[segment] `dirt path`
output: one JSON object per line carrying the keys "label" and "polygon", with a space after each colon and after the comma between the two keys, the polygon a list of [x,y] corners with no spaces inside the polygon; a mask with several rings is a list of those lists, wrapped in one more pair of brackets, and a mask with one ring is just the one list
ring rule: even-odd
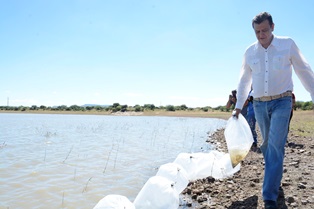
{"label": "dirt path", "polygon": [[[221,208],[236,209],[259,209],[263,208],[263,202],[261,194],[262,183],[264,174],[263,157],[259,150],[255,150],[250,152],[244,161],[242,162],[240,171],[230,178],[221,180],[216,180],[210,177],[190,183],[188,187],[182,192],[184,200],[184,208],[207,209],[217,209]],[[286,150],[284,166],[284,172],[282,182],[280,195],[278,199],[279,208],[285,208],[314,209],[314,143],[313,133],[308,136],[300,136],[295,133],[305,131],[299,128],[297,131],[290,131],[288,138],[289,142],[286,146]],[[209,138],[209,143],[221,144],[215,148],[227,152],[224,135],[223,134],[224,130],[219,130]],[[259,135],[259,142],[262,140]]]}

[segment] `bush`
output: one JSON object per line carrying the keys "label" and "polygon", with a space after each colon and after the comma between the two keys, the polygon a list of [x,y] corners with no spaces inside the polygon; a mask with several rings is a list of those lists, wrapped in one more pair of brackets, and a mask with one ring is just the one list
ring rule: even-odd
{"label": "bush", "polygon": [[166,111],[175,111],[175,107],[172,105],[167,105],[166,107]]}

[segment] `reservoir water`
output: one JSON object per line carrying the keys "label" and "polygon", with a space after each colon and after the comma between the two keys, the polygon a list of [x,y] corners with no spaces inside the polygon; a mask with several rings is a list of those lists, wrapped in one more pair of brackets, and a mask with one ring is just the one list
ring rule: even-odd
{"label": "reservoir water", "polygon": [[11,114],[1,113],[0,118],[0,209],[38,208],[53,209],[59,208],[92,209],[100,199],[109,194],[118,194],[128,197],[132,202],[147,180],[156,174],[158,168],[163,164],[173,162],[179,153],[186,152],[203,152],[212,148],[206,141],[208,135],[225,126],[227,121],[221,119],[205,118],[172,117],[150,116],[119,116],[85,115],[33,114]]}

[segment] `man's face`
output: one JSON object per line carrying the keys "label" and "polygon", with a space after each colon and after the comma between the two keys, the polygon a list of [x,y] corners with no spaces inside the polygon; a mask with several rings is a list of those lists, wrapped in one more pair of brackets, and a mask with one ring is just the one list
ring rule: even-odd
{"label": "man's face", "polygon": [[271,27],[269,24],[269,22],[270,21],[266,20],[259,24],[254,23],[254,29],[257,39],[261,45],[265,48],[267,48],[270,44],[272,40],[273,36],[272,31],[273,33],[274,27],[274,23]]}

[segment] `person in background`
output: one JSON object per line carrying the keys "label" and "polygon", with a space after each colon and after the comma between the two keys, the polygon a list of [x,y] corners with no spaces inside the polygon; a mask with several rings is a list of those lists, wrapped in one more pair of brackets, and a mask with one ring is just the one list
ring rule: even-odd
{"label": "person in background", "polygon": [[295,110],[296,100],[295,95],[296,94],[292,93],[292,105],[290,117],[289,122],[288,129],[288,133],[290,130],[290,123],[293,116],[293,111]]}
{"label": "person in background", "polygon": [[254,141],[252,146],[253,150],[257,148],[257,141],[256,124],[256,120],[253,105],[253,96],[251,94],[252,90],[249,94],[247,101],[245,102],[245,106],[247,106],[247,112],[246,119],[250,127],[253,137],[253,139]]}
{"label": "person in background", "polygon": [[[237,100],[237,95],[236,97],[237,91],[235,90],[234,89],[231,93],[231,95],[229,95],[229,99],[226,105],[227,110],[228,109],[233,105],[235,107]],[[245,118],[247,114],[247,105],[244,105],[241,111],[241,113]]]}
{"label": "person in background", "polygon": [[232,90],[234,91],[231,91],[231,95],[229,95],[229,97],[228,101],[226,105],[226,108],[229,109],[233,104],[235,107],[236,101],[236,95],[237,91],[236,90]]}
{"label": "person in background", "polygon": [[297,46],[291,38],[275,36],[273,33],[275,25],[271,15],[265,11],[253,17],[252,26],[256,35],[257,41],[247,48],[244,55],[237,92],[237,102],[233,116],[238,117],[249,92],[252,84],[254,101],[253,105],[256,119],[260,128],[263,140],[261,148],[265,163],[262,193],[265,209],[278,209],[277,200],[283,172],[283,164],[285,152],[285,146],[287,138],[289,121],[292,107],[292,93],[293,89],[292,72],[293,68],[304,87],[310,94],[314,103],[314,73]]}

